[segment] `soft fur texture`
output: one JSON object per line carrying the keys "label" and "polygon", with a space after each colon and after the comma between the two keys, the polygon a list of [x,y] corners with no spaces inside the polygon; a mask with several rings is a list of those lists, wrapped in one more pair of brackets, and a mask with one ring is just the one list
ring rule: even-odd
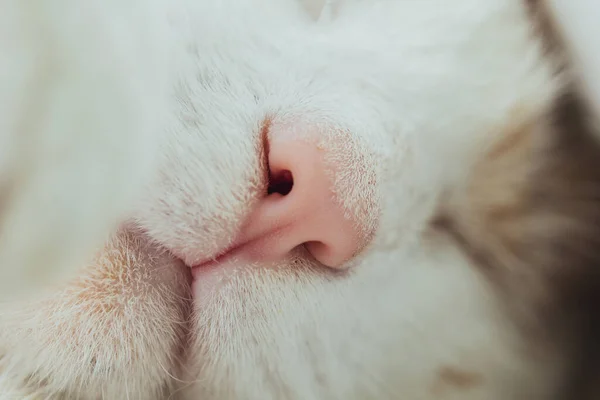
{"label": "soft fur texture", "polygon": [[133,204],[155,164],[156,150],[161,143],[163,116],[167,97],[168,37],[167,22],[164,18],[165,2],[147,1],[77,1],[67,0],[31,2],[16,0],[1,0],[0,8],[0,111],[0,299],[5,300],[17,296],[30,296],[45,285],[62,281],[85,262],[91,250],[108,235]]}
{"label": "soft fur texture", "polygon": [[[330,17],[317,20],[303,7],[318,4],[275,0],[179,1],[165,1],[164,16],[172,66],[163,71],[172,93],[165,101],[168,116],[159,125],[167,135],[159,153],[158,171],[146,185],[144,195],[95,259],[77,277],[40,301],[3,303],[0,318],[0,398],[63,399],[421,399],[502,400],[594,398],[595,352],[586,358],[574,343],[590,345],[597,331],[591,308],[597,283],[598,161],[594,127],[562,58],[554,57],[526,2],[501,0],[419,1],[341,1],[331,5]],[[190,281],[189,271],[176,256],[191,265],[227,247],[252,208],[266,196],[268,180],[263,139],[276,140],[279,134],[316,142],[326,153],[335,193],[345,211],[371,239],[343,273],[319,266],[301,247],[279,262],[235,271],[212,289]],[[103,5],[107,15],[121,15],[122,3]]]}

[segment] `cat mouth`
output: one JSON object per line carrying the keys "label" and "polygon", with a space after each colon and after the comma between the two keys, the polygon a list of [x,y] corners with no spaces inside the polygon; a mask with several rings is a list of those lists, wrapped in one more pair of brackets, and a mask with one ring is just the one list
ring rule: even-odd
{"label": "cat mouth", "polygon": [[[256,266],[259,265],[265,266],[283,259],[288,252],[282,254],[269,252],[268,245],[272,242],[273,236],[268,235],[246,240],[230,246],[219,252],[214,256],[194,264],[191,267],[192,276],[194,281],[202,279],[206,279],[209,275],[213,275],[218,271],[228,271],[245,269],[252,265]],[[303,244],[296,247],[303,247]]]}
{"label": "cat mouth", "polygon": [[231,246],[223,251],[218,252],[215,256],[209,258],[194,264],[191,267],[192,270],[197,269],[203,268],[203,267],[214,263],[218,263],[229,256],[238,249],[238,246]]}
{"label": "cat mouth", "polygon": [[245,250],[249,247],[250,243],[245,243],[231,246],[220,252],[216,255],[210,258],[195,264],[191,266],[192,276],[194,280],[200,279],[211,273],[228,265],[234,264],[238,265],[242,263],[246,264],[251,261],[244,256],[246,252]]}

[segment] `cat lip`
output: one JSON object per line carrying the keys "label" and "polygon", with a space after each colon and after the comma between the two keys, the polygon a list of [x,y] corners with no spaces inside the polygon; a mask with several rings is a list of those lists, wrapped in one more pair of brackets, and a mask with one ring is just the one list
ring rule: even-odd
{"label": "cat lip", "polygon": [[215,256],[202,262],[196,264],[191,267],[192,284],[200,284],[201,281],[203,286],[214,286],[209,282],[213,282],[226,270],[249,264],[244,256],[246,246],[247,247],[248,243],[236,246],[232,246],[221,252]]}
{"label": "cat lip", "polygon": [[224,250],[217,253],[213,256],[209,258],[203,260],[191,266],[192,269],[200,268],[205,265],[208,264],[217,262],[222,259],[226,257],[230,253],[234,251],[240,246],[230,246]]}
{"label": "cat lip", "polygon": [[230,246],[219,252],[216,255],[194,264],[190,267],[192,271],[196,271],[205,268],[205,267],[218,265],[227,259],[235,255],[240,253],[241,251],[248,243],[243,243],[241,244],[237,244]]}
{"label": "cat lip", "polygon": [[261,259],[261,252],[257,251],[263,243],[260,237],[257,238],[238,242],[217,253],[213,256],[192,265],[191,268],[193,280],[201,277],[205,278],[213,273],[217,270],[230,267],[238,267],[251,264]]}

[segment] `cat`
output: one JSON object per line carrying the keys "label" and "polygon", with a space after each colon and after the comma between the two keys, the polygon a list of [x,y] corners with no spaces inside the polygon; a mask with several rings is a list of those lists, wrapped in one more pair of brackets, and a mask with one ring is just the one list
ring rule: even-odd
{"label": "cat", "polygon": [[164,14],[161,2],[143,1],[112,2],[60,0],[31,4],[17,0],[1,0],[0,5],[0,89],[0,282],[0,300],[33,296],[47,284],[60,282],[73,275],[89,257],[89,253],[112,232],[142,191],[144,181],[155,167],[154,162],[163,134],[159,126],[168,88],[165,73],[167,66]]}
{"label": "cat", "polygon": [[164,19],[169,22],[169,96],[155,169],[113,235],[76,277],[37,299],[3,303],[0,313],[0,399],[486,399],[596,399],[597,354],[594,340],[600,329],[594,309],[599,296],[598,256],[600,162],[593,96],[585,95],[585,75],[577,70],[568,37],[551,5],[545,2],[492,0],[428,1],[344,1],[329,5],[327,18],[300,2],[265,0],[205,1],[177,0],[165,7]]}

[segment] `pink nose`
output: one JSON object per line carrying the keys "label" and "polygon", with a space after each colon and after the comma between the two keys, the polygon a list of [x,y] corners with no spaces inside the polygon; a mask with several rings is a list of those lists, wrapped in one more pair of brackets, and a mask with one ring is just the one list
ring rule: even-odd
{"label": "pink nose", "polygon": [[243,241],[247,242],[253,258],[264,261],[275,261],[283,257],[297,246],[304,245],[316,260],[328,267],[339,268],[357,252],[362,241],[354,222],[345,216],[344,210],[332,190],[331,174],[335,172],[326,168],[323,158],[324,151],[309,143],[290,139],[285,141],[280,139],[272,142],[268,151],[271,184],[269,188],[269,193],[260,203],[250,217],[241,234]]}

